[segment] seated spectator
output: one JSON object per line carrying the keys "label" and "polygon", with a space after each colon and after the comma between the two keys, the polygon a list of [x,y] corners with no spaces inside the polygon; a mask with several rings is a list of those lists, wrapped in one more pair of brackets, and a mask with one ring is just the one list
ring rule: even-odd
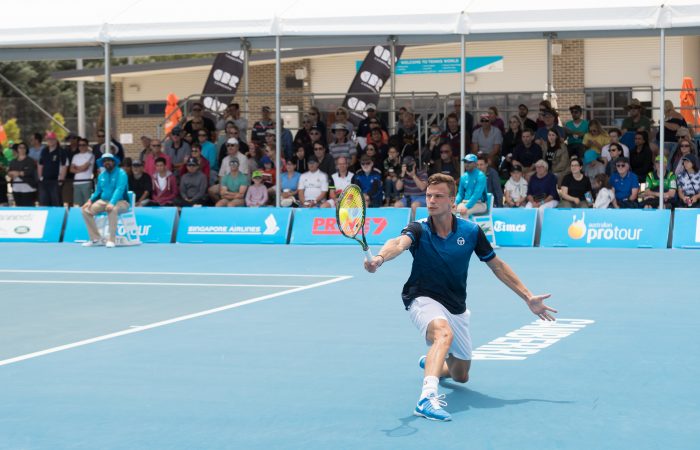
{"label": "seated spectator", "polygon": [[180,197],[175,202],[176,205],[185,207],[190,206],[203,206],[207,201],[207,197],[208,177],[200,170],[200,161],[195,157],[190,157],[186,162],[186,166],[187,172],[180,177],[180,182],[179,187]]}
{"label": "seated spectator", "polygon": [[487,182],[486,175],[477,168],[478,157],[473,154],[468,154],[463,159],[465,166],[464,174],[460,177],[455,202],[455,207],[456,211],[461,217],[465,219],[474,214],[481,214],[487,211],[486,196],[486,188]]}
{"label": "seated spectator", "polygon": [[168,169],[167,167],[165,158],[160,157],[155,160],[155,173],[152,178],[153,182],[152,193],[152,206],[172,206],[177,198],[178,196],[178,186],[176,178]]}
{"label": "seated spectator", "polygon": [[651,121],[647,116],[643,114],[643,106],[638,99],[633,98],[631,102],[627,107],[628,111],[628,117],[624,119],[621,127],[623,136],[627,131],[633,132],[642,131],[649,132],[651,129]]}
{"label": "seated spectator", "polygon": [[262,116],[260,120],[256,121],[253,126],[251,134],[251,147],[253,147],[252,143],[256,146],[261,146],[265,143],[265,139],[267,130],[274,129],[275,125],[272,119],[271,114],[271,110],[269,106],[263,106],[261,109]]}
{"label": "seated spectator", "polygon": [[599,121],[595,120],[591,120],[589,124],[589,131],[583,136],[583,144],[585,148],[595,150],[599,156],[602,152],[602,148],[610,143],[610,138],[603,128]]}
{"label": "seated spectator", "polygon": [[430,128],[430,132],[428,138],[427,146],[425,146],[423,150],[429,152],[431,161],[434,162],[440,160],[440,152],[441,144],[445,143],[442,138],[442,131],[437,124],[433,124]]}
{"label": "seated spectator", "polygon": [[300,146],[309,146],[311,143],[311,138],[309,133],[313,124],[311,118],[308,114],[304,114],[302,121],[302,127],[298,129],[293,141],[294,148],[298,148]]}
{"label": "seated spectator", "polygon": [[605,174],[598,174],[594,179],[592,184],[595,200],[593,207],[597,209],[605,209],[610,207],[614,198],[614,193],[609,182],[609,177]]}
{"label": "seated spectator", "polygon": [[371,157],[367,155],[363,155],[360,159],[361,165],[361,170],[356,173],[352,179],[352,183],[358,185],[365,196],[365,200],[368,207],[381,207],[383,198],[382,179],[382,175],[378,170],[374,168],[374,162]]}
{"label": "seated spectator", "polygon": [[500,118],[498,110],[496,106],[492,106],[488,108],[488,115],[490,122],[492,126],[499,129],[502,136],[505,132],[505,125],[504,121]]}
{"label": "seated spectator", "polygon": [[172,170],[172,164],[168,155],[162,151],[162,145],[160,140],[156,139],[152,139],[150,145],[151,151],[145,156],[144,163],[144,171],[152,177],[157,173],[156,162],[157,158],[162,158],[164,160],[166,168],[168,171]]}
{"label": "seated spectator", "polygon": [[403,192],[403,197],[398,200],[394,205],[396,207],[410,207],[412,210],[411,218],[415,216],[415,211],[417,207],[426,207],[425,193],[427,188],[427,182],[428,176],[426,170],[417,168],[415,159],[411,156],[405,156],[402,161],[401,174],[396,183],[396,189]]}
{"label": "seated spectator", "polygon": [[513,153],[515,149],[522,141],[522,125],[517,115],[514,115],[509,119],[508,128],[503,137],[503,142],[501,152],[503,157]]}
{"label": "seated spectator", "polygon": [[[610,143],[606,148],[607,154],[610,159],[606,164],[605,169],[605,173],[609,178],[616,171],[615,164],[618,157],[623,156],[623,151],[622,144],[616,143]],[[604,160],[606,159],[603,157],[601,158]]]}
{"label": "seated spectator", "polygon": [[[305,148],[300,146],[297,149],[291,161],[295,164],[295,171],[300,174],[306,172],[308,169],[306,158],[307,156],[307,152]],[[319,144],[319,151],[325,151],[325,147]]]}
{"label": "seated spectator", "polygon": [[[230,122],[234,124],[240,132],[240,136],[235,136],[243,143],[247,143],[247,136],[248,120],[242,116],[239,103],[233,102],[235,103],[230,103],[225,111],[217,122],[216,127],[217,131],[225,130],[228,123]],[[206,158],[207,152],[203,150],[203,153]]]}
{"label": "seated spectator", "polygon": [[299,179],[301,175],[300,173],[296,171],[296,165],[294,161],[290,160],[290,161],[283,162],[286,170],[280,174],[280,183],[281,193],[280,206],[285,207],[297,206],[297,194]]}
{"label": "seated spectator", "polygon": [[631,171],[637,175],[639,183],[644,182],[646,176],[653,168],[653,155],[649,144],[648,133],[644,131],[638,131],[635,135],[635,147],[630,152],[629,162],[630,160]]}
{"label": "seated spectator", "polygon": [[589,122],[582,118],[582,109],[580,105],[572,105],[569,109],[572,119],[566,122],[564,128],[567,137],[566,141],[570,158],[575,155],[581,158],[586,148],[583,143],[585,134],[589,131]]}
{"label": "seated spectator", "polygon": [[698,156],[693,141],[685,137],[680,137],[677,144],[675,151],[671,152],[669,159],[670,161],[670,167],[677,176],[679,177],[681,173],[685,170],[683,158],[688,155],[692,154]]}
{"label": "seated spectator", "polygon": [[170,158],[175,173],[177,174],[184,165],[191,152],[191,147],[183,138],[183,129],[177,125],[171,132],[170,139],[165,142],[165,152]]}
{"label": "seated spectator", "polygon": [[[344,125],[347,132],[347,136],[348,140],[354,140],[354,127],[353,123],[349,119],[349,115],[348,110],[344,107],[341,106],[336,109],[335,115],[335,119],[334,123],[339,123]],[[329,134],[328,139],[329,142],[333,141],[334,136]],[[331,129],[331,134],[333,131]]]}
{"label": "seated spectator", "polygon": [[256,207],[265,206],[268,201],[268,188],[263,183],[263,172],[259,170],[255,170],[252,175],[253,184],[247,188],[247,191],[245,197],[245,203],[247,207]]}
{"label": "seated spectator", "polygon": [[261,160],[262,166],[262,170],[258,169],[262,174],[263,185],[268,189],[268,197],[274,201],[276,194],[276,170],[274,166],[273,162],[268,156],[264,156]]}
{"label": "seated spectator", "polygon": [[582,171],[582,166],[578,158],[573,158],[570,163],[570,172],[564,176],[561,185],[561,200],[558,207],[563,208],[588,208],[592,206],[590,203],[593,199],[592,194],[592,188],[590,180]]}
{"label": "seated spectator", "polygon": [[559,196],[557,190],[557,179],[552,173],[548,172],[548,164],[542,159],[535,163],[535,172],[528,182],[528,201],[524,208],[537,208],[541,214],[545,208],[556,208],[559,202]]}
{"label": "seated spectator", "polygon": [[338,157],[343,156],[351,160],[351,165],[354,165],[357,161],[357,152],[356,145],[349,137],[350,133],[350,129],[345,123],[337,122],[332,125],[331,130],[333,137],[332,142],[329,144],[328,149],[330,155],[335,161]]}
{"label": "seated spectator", "polygon": [[528,105],[523,104],[518,105],[518,118],[521,123],[521,130],[530,129],[534,134],[538,127],[537,123],[528,117],[529,111]]}
{"label": "seated spectator", "polygon": [[302,207],[320,207],[326,199],[328,194],[328,175],[319,170],[319,163],[318,159],[315,155],[311,155],[308,160],[309,171],[302,174],[299,180],[298,190],[299,202]]}
{"label": "seated spectator", "polygon": [[222,177],[219,187],[219,195],[220,200],[216,202],[215,207],[241,207],[245,205],[245,196],[249,183],[247,175],[243,174],[239,169],[240,164],[238,158],[233,158],[228,161],[229,168],[229,172]]}
{"label": "seated spectator", "polygon": [[[661,155],[656,157],[653,171],[647,174],[645,190],[642,192],[643,206],[645,209],[654,208],[658,208],[660,203],[659,193],[660,187],[660,176],[659,178]],[[663,203],[665,208],[669,208],[676,195],[677,189],[677,178],[673,172],[669,172],[666,159],[664,156],[664,168]]]}
{"label": "seated spectator", "polygon": [[489,165],[487,156],[483,154],[478,154],[477,167],[487,178],[487,192],[493,195],[494,203],[494,207],[499,207],[503,206],[503,192],[498,171]]}
{"label": "seated spectator", "polygon": [[563,128],[558,125],[558,112],[550,108],[549,108],[541,111],[541,116],[543,125],[540,125],[535,133],[535,142],[541,147],[545,147],[548,132],[553,129],[563,141],[566,137],[566,136]]}
{"label": "seated spectator", "polygon": [[449,142],[443,142],[439,147],[439,155],[438,159],[434,161],[434,163],[430,165],[428,172],[429,176],[435,173],[441,173],[452,176],[455,180],[459,180],[459,162],[457,158],[453,156],[453,153]]}
{"label": "seated spectator", "polygon": [[[441,137],[442,141],[449,143],[453,152],[453,157],[459,158],[461,142],[460,132],[459,117],[454,113],[450,113],[446,119],[446,128]],[[471,130],[468,130],[466,138],[469,137],[469,140],[465,140],[465,144],[467,149],[471,143]]]}
{"label": "seated spectator", "polygon": [[480,119],[480,127],[473,131],[472,137],[471,152],[474,154],[482,153],[488,156],[489,160],[489,164],[495,166],[500,160],[501,155],[500,151],[503,138],[500,129],[492,127],[489,114],[481,114]]}
{"label": "seated spectator", "polygon": [[200,130],[206,131],[209,137],[213,136],[216,130],[216,125],[213,120],[203,115],[204,109],[204,105],[198,101],[192,104],[191,113],[193,117],[185,123],[184,128],[185,132],[193,136]]}
{"label": "seated spectator", "polygon": [[34,206],[36,201],[38,181],[37,174],[37,165],[35,160],[29,156],[29,150],[25,143],[14,144],[13,148],[15,155],[14,159],[10,161],[7,174],[11,181],[14,201],[16,206],[25,206],[29,207]]}
{"label": "seated spectator", "polygon": [[[336,171],[336,166],[335,159],[327,152],[325,147],[320,143],[316,143],[313,147],[313,154],[319,162],[319,170],[329,176]],[[350,161],[350,157],[346,157],[346,160]],[[301,172],[302,174],[305,172]]]}
{"label": "seated spectator", "polygon": [[591,183],[595,176],[601,173],[605,173],[605,166],[599,157],[597,152],[593,149],[588,149],[584,154],[583,162],[584,170],[584,174],[588,177]]}
{"label": "seated spectator", "polygon": [[325,147],[327,145],[326,132],[325,124],[323,128],[322,128],[317,125],[312,125],[308,133],[310,140],[310,142],[307,148],[311,148],[314,144],[319,143]]}
{"label": "seated spectator", "polygon": [[81,206],[87,202],[91,195],[93,190],[93,176],[95,168],[95,159],[90,147],[87,139],[81,138],[78,141],[78,148],[79,152],[73,156],[69,170],[74,174],[73,187],[73,200],[74,206]]}
{"label": "seated spectator", "polygon": [[[199,170],[206,176],[208,185],[211,178],[210,173],[210,164],[207,158],[203,157],[202,152],[201,146],[199,142],[194,142],[191,147],[191,151],[190,158],[195,158],[198,163]],[[181,176],[188,172],[187,167],[183,167],[180,171],[180,176]]]}
{"label": "seated spectator", "polygon": [[569,171],[569,153],[567,148],[555,130],[549,130],[543,151],[543,158],[548,164],[553,174],[557,177],[558,183],[561,183],[563,178]]}
{"label": "seated spectator", "polygon": [[[209,187],[209,195],[215,202],[219,200],[219,196],[221,191],[221,181],[226,175],[230,173],[232,166],[230,163],[233,159],[239,163],[236,167],[237,177],[239,173],[247,177],[249,170],[249,161],[248,157],[239,151],[240,143],[237,138],[229,138],[226,143],[227,155],[222,161],[218,176],[219,184]],[[232,205],[235,206],[243,206],[242,205]]]}
{"label": "seated spectator", "polygon": [[388,145],[388,137],[387,133],[378,127],[378,122],[370,122],[370,126],[371,125],[375,127],[370,129],[370,132],[367,137],[367,145],[372,144],[376,147],[381,158],[385,160],[389,146]]}
{"label": "seated spectator", "polygon": [[152,178],[144,172],[144,165],[139,159],[132,162],[132,173],[128,178],[128,185],[130,191],[134,192],[135,198],[135,206],[147,206],[151,201],[153,186]]}
{"label": "seated spectator", "polygon": [[610,177],[610,183],[613,189],[614,197],[612,204],[614,208],[628,209],[639,208],[638,197],[640,186],[637,176],[630,171],[629,158],[621,157],[616,160],[616,167],[617,171]]}
{"label": "seated spectator", "polygon": [[[243,139],[243,134],[234,122],[228,122],[225,129],[225,133],[217,139],[215,146],[217,149],[217,163],[214,165],[220,169],[222,166],[223,160],[228,154],[228,148],[229,140],[234,139],[238,142],[238,152],[244,155],[248,158],[249,163],[254,159],[258,158],[257,151],[258,150],[255,145],[248,145]],[[256,169],[252,165],[248,164],[246,175],[252,171]]]}
{"label": "seated spectator", "polygon": [[[629,157],[629,148],[625,145],[620,142],[621,133],[619,129],[613,128],[608,131],[609,143],[602,148],[601,153],[601,157],[605,160],[610,161],[614,161],[617,157],[622,156]],[[610,148],[613,144],[617,144],[621,149],[621,154],[614,157],[610,155]]]}
{"label": "seated spectator", "polygon": [[509,207],[522,207],[527,201],[527,196],[528,184],[522,175],[522,168],[518,165],[513,165],[510,171],[510,177],[505,185],[504,194],[504,206]]}
{"label": "seated spectator", "polygon": [[215,144],[210,141],[206,130],[201,130],[197,132],[197,140],[190,146],[194,149],[195,146],[199,146],[200,150],[200,155],[206,159],[207,163],[207,170],[204,169],[204,165],[200,160],[200,165],[204,173],[211,177],[209,179],[210,185],[216,181],[216,176],[218,173],[219,167],[218,152]]}
{"label": "seated spectator", "polygon": [[386,134],[386,126],[377,115],[376,105],[372,103],[368,103],[365,107],[366,118],[361,121],[358,126],[357,136],[369,138],[370,133],[374,125],[385,133],[386,139],[383,143],[388,145],[388,134]]}
{"label": "seated spectator", "polygon": [[394,147],[389,147],[387,157],[384,161],[384,177],[383,182],[384,190],[385,206],[393,206],[399,197],[399,192],[396,186],[398,179],[398,175],[401,171],[401,163],[398,150]]}
{"label": "seated spectator", "polygon": [[334,207],[337,199],[344,189],[352,183],[354,173],[349,171],[348,159],[344,157],[339,157],[336,164],[338,170],[329,177],[329,181],[328,200],[322,204],[322,207]]}
{"label": "seated spectator", "polygon": [[400,151],[401,157],[410,156],[416,158],[418,149],[419,139],[419,132],[414,112],[408,108],[404,108],[404,110],[401,114],[402,121],[397,133],[397,134],[390,138],[390,145],[395,145]]}
{"label": "seated spectator", "polygon": [[693,154],[687,154],[682,157],[681,161],[684,169],[678,177],[678,191],[680,202],[683,207],[694,208],[700,207],[700,171],[698,157]]}
{"label": "seated spectator", "polygon": [[[320,140],[325,145],[326,141],[326,137],[327,131],[325,123],[321,119],[321,114],[319,109],[315,106],[310,106],[308,114],[311,119],[312,123],[312,127],[309,133],[312,139],[312,143]],[[317,131],[319,135],[318,137],[314,137],[313,131]]]}
{"label": "seated spectator", "polygon": [[[364,154],[370,157],[373,163],[373,169],[379,171],[383,175],[383,167],[382,160],[379,155],[376,147],[373,143],[368,143],[364,150]],[[360,162],[353,167],[350,169],[358,173],[361,169]]]}
{"label": "seated spectator", "polygon": [[512,160],[513,165],[519,165],[522,169],[524,178],[528,181],[534,169],[532,167],[535,162],[542,158],[543,151],[541,147],[534,142],[534,133],[528,129],[522,131],[522,142],[515,149],[513,153]]}

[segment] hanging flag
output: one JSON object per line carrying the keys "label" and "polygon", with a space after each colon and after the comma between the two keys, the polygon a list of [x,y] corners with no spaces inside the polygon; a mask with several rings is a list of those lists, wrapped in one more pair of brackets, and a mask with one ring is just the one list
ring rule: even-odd
{"label": "hanging flag", "polygon": [[7,144],[7,135],[5,131],[4,127],[1,123],[0,125],[0,144],[5,145]]}
{"label": "hanging flag", "polygon": [[391,62],[391,55],[390,46],[378,46],[372,47],[361,65],[353,81],[343,102],[343,106],[350,112],[349,120],[356,126],[366,118],[365,108],[367,104],[378,104],[381,90],[391,74],[391,65],[396,63],[400,58],[405,46],[395,46],[395,55],[396,61]]}
{"label": "hanging flag", "polygon": [[182,113],[178,105],[178,98],[174,93],[170,93],[167,97],[166,103],[165,114],[165,123],[164,127],[166,136],[170,133],[173,128],[178,124],[182,117]]}
{"label": "hanging flag", "polygon": [[205,107],[206,112],[217,117],[222,114],[228,105],[233,99],[236,93],[239,83],[243,76],[245,60],[245,51],[240,50],[218,54],[213,63],[211,70],[204,87],[201,101]]}
{"label": "hanging flag", "polygon": [[687,123],[689,128],[695,132],[698,132],[698,125],[700,125],[700,118],[696,109],[696,95],[692,77],[684,77],[680,94],[681,107],[681,111],[680,111]]}

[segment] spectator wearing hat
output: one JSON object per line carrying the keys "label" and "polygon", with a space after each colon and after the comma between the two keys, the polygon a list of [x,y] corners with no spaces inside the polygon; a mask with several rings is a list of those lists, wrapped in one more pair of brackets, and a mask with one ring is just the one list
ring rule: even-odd
{"label": "spectator wearing hat", "polygon": [[191,146],[182,138],[183,128],[177,126],[172,129],[170,136],[170,139],[165,141],[165,152],[170,158],[175,174],[178,174],[185,164],[191,152]]}
{"label": "spectator wearing hat", "polygon": [[644,131],[649,132],[651,128],[651,120],[643,114],[644,110],[643,106],[639,100],[634,97],[631,102],[627,105],[628,115],[623,121],[622,126],[621,126],[623,135],[629,131],[633,132],[640,131]]}
{"label": "spectator wearing hat", "polygon": [[584,174],[588,177],[590,182],[592,183],[595,176],[601,173],[605,173],[606,168],[604,164],[599,157],[598,153],[593,149],[588,149],[584,154],[583,160]]}
{"label": "spectator wearing hat", "polygon": [[328,145],[329,153],[334,160],[341,156],[348,158],[353,166],[357,161],[357,150],[356,145],[353,141],[349,139],[350,130],[344,122],[336,122],[332,125],[331,129],[333,136],[333,141]]}
{"label": "spectator wearing hat", "polygon": [[697,155],[692,154],[686,154],[680,159],[683,166],[683,170],[678,177],[678,193],[680,201],[682,207],[695,208],[700,207],[700,166]]}
{"label": "spectator wearing hat", "polygon": [[175,176],[169,169],[167,165],[167,160],[163,157],[158,157],[155,161],[155,171],[152,177],[152,201],[151,205],[156,206],[172,206],[178,197],[178,184]]}
{"label": "spectator wearing hat", "polygon": [[127,194],[128,184],[128,178],[126,172],[119,167],[119,159],[110,153],[106,153],[96,162],[106,169],[99,174],[94,193],[82,207],[82,215],[87,227],[90,240],[82,245],[87,246],[101,245],[103,241],[95,221],[95,215],[106,211],[108,215],[109,235],[105,244],[108,248],[115,247],[116,233],[119,213],[127,210],[129,206]]}
{"label": "spectator wearing hat", "polygon": [[[620,156],[624,156],[629,158],[629,147],[628,147],[620,142],[621,132],[618,128],[612,128],[608,131],[609,143],[601,148],[601,156],[604,160],[611,161],[615,159]],[[613,157],[610,153],[610,148],[613,144],[617,144],[621,150],[620,154]]]}
{"label": "spectator wearing hat", "polygon": [[514,149],[512,157],[512,165],[519,165],[522,169],[523,176],[528,180],[534,170],[533,167],[534,163],[542,157],[542,147],[538,144],[534,142],[534,132],[529,129],[524,129],[522,132],[522,142]]}
{"label": "spectator wearing hat", "polygon": [[307,161],[309,170],[301,175],[299,180],[298,189],[299,202],[302,207],[318,207],[322,205],[327,198],[329,186],[327,174],[319,170],[319,161],[316,155],[310,155]]}
{"label": "spectator wearing hat", "polygon": [[169,156],[163,151],[163,147],[161,141],[158,139],[152,139],[150,145],[151,152],[146,155],[144,162],[144,171],[152,177],[154,177],[157,171],[156,164],[157,159],[161,158],[164,159],[166,168],[168,171],[172,171],[172,163]]}
{"label": "spectator wearing hat", "polygon": [[38,170],[39,184],[39,204],[42,206],[63,206],[61,195],[61,187],[66,177],[68,171],[69,161],[68,153],[59,145],[55,132],[48,132],[45,137],[47,144],[43,150],[39,162]]}
{"label": "spectator wearing hat", "polygon": [[[211,170],[209,162],[202,154],[202,150],[201,145],[197,142],[193,142],[191,152],[189,158],[194,158],[197,160],[199,169],[207,178],[207,185],[209,185],[209,181],[211,178]],[[188,172],[186,165],[179,171],[179,176],[182,176]]]}
{"label": "spectator wearing hat", "polygon": [[539,127],[535,133],[535,141],[540,147],[544,147],[547,139],[547,135],[550,129],[554,129],[562,140],[566,139],[566,135],[564,129],[558,125],[558,114],[554,109],[548,108],[541,111],[541,114],[543,125]]}
{"label": "spectator wearing hat", "polygon": [[216,125],[213,120],[204,115],[204,105],[200,102],[196,102],[192,104],[191,113],[191,119],[186,122],[184,126],[185,132],[195,137],[197,131],[201,130],[205,130],[210,137],[216,132]]}
{"label": "spectator wearing hat", "polygon": [[527,201],[527,194],[528,184],[526,180],[524,179],[520,165],[513,165],[510,170],[510,177],[504,187],[504,206],[509,207],[522,207]]}
{"label": "spectator wearing hat", "polygon": [[92,194],[93,182],[93,177],[95,165],[95,160],[87,139],[79,138],[78,143],[79,153],[73,156],[70,166],[70,172],[74,174],[73,189],[73,202],[74,206],[81,206],[86,203]]}
{"label": "spectator wearing hat", "polygon": [[[238,127],[232,122],[227,122],[225,130],[225,134],[219,137],[215,145],[218,149],[217,166],[221,170],[223,160],[228,154],[227,144],[229,139],[233,138],[238,141],[239,149],[238,151],[249,158],[249,164],[252,158],[253,159],[257,158],[256,147],[253,145],[252,147],[240,139],[241,133]],[[249,165],[249,171],[255,169]]]}
{"label": "spectator wearing hat", "polygon": [[292,159],[287,161],[283,161],[283,166],[285,167],[285,171],[280,174],[280,183],[281,193],[280,206],[285,207],[289,207],[297,204],[297,193],[299,181],[301,174],[296,169],[296,164]]}
{"label": "spectator wearing hat", "polygon": [[529,111],[528,105],[523,104],[518,105],[518,112],[517,116],[521,123],[521,130],[528,129],[533,130],[533,134],[537,129],[538,127],[536,122],[528,117]]}
{"label": "spectator wearing hat", "polygon": [[612,203],[614,208],[627,209],[639,208],[638,197],[640,186],[638,178],[630,169],[629,159],[623,156],[616,159],[616,167],[617,171],[611,176],[610,181],[613,190],[614,196]]}
{"label": "spectator wearing hat", "polygon": [[221,200],[217,201],[215,206],[220,207],[238,207],[245,206],[245,196],[249,183],[248,176],[239,171],[239,164],[238,159],[234,158],[226,162],[229,166],[229,173],[222,177],[221,182],[218,186],[219,191],[215,197],[212,195],[212,191],[210,188],[210,197]]}
{"label": "spectator wearing hat", "polygon": [[588,134],[589,124],[587,120],[582,118],[582,107],[579,105],[572,105],[569,109],[572,118],[564,124],[564,128],[569,155],[570,156],[575,155],[581,157],[586,147],[584,145],[584,137],[587,132]]}
{"label": "spectator wearing hat", "polygon": [[540,220],[545,208],[556,208],[560,199],[557,190],[557,177],[548,171],[548,163],[541,159],[535,163],[535,172],[528,182],[527,202],[525,208],[538,208],[538,216]]}
{"label": "spectator wearing hat", "polygon": [[648,133],[644,131],[637,131],[635,134],[634,146],[630,152],[630,163],[631,169],[637,176],[640,183],[644,182],[647,173],[653,169],[653,155],[649,143]]}
{"label": "spectator wearing hat", "polygon": [[570,162],[570,172],[563,177],[560,188],[561,200],[558,206],[561,208],[588,208],[592,206],[589,202],[589,197],[592,201],[592,187],[590,179],[583,173],[581,161],[577,158],[573,158]]}
{"label": "spectator wearing hat", "polygon": [[255,122],[252,129],[251,138],[252,143],[258,146],[262,146],[265,142],[266,130],[274,129],[275,125],[271,117],[271,109],[267,106],[263,106],[261,109],[261,119]]}
{"label": "spectator wearing hat", "polygon": [[371,157],[367,155],[363,155],[360,159],[361,169],[356,173],[352,179],[352,183],[358,185],[364,194],[366,203],[370,207],[381,207],[383,198],[382,179],[381,173],[374,166],[374,162]]}
{"label": "spectator wearing hat", "polygon": [[[229,174],[232,168],[231,161],[237,160],[236,171],[247,177],[250,172],[249,169],[249,159],[239,151],[239,143],[238,139],[231,137],[226,141],[227,156],[222,160],[218,176],[218,183],[210,187],[208,192],[210,196],[214,201],[218,201],[221,190],[221,184],[224,177]],[[235,206],[243,206],[242,205],[232,205]],[[244,200],[242,196],[240,200]]]}
{"label": "spectator wearing hat", "polygon": [[151,201],[152,196],[153,184],[152,178],[145,172],[143,162],[139,160],[135,160],[132,164],[132,173],[128,177],[128,183],[129,191],[134,192],[135,198],[135,206],[148,206]]}
{"label": "spectator wearing hat", "polygon": [[34,206],[36,201],[37,181],[37,171],[36,162],[28,154],[28,147],[24,142],[13,145],[14,157],[9,163],[7,175],[10,178],[15,206]]}
{"label": "spectator wearing hat", "polygon": [[[387,127],[380,119],[377,115],[377,106],[373,103],[368,103],[365,107],[364,113],[366,117],[358,124],[357,135],[369,139],[370,130],[374,127],[380,128],[386,135]],[[384,143],[388,143],[388,135],[387,133],[387,141]]]}
{"label": "spectator wearing hat", "polygon": [[472,138],[471,151],[475,154],[482,153],[488,156],[491,164],[494,165],[500,160],[500,151],[503,139],[500,129],[493,127],[491,121],[489,114],[481,114],[478,128],[473,131]]}
{"label": "spectator wearing hat", "polygon": [[175,202],[176,206],[186,207],[191,206],[202,206],[208,201],[207,196],[208,178],[201,170],[199,161],[196,157],[190,156],[186,162],[186,173],[180,176],[179,191],[179,197]]}
{"label": "spectator wearing hat", "polygon": [[486,187],[487,193],[492,194],[495,207],[501,207],[503,204],[503,192],[498,171],[489,165],[489,160],[487,156],[483,154],[479,154],[477,157],[477,168],[486,175],[487,181]]}
{"label": "spectator wearing hat", "polygon": [[[646,177],[646,181],[645,190],[641,193],[643,209],[658,208],[660,203],[659,191],[660,189],[660,163],[662,156],[660,155],[656,157],[654,164],[654,170],[648,173]],[[677,179],[675,173],[669,171],[667,163],[667,159],[663,156],[664,168],[663,193],[663,203],[665,208],[670,208],[672,202],[676,196],[677,188]]]}
{"label": "spectator wearing hat", "polygon": [[487,179],[485,174],[477,168],[478,157],[474,154],[468,154],[463,159],[464,165],[464,174],[460,177],[455,202],[455,208],[457,213],[463,218],[467,218],[474,214],[481,214],[487,211],[486,197],[487,191]]}
{"label": "spectator wearing hat", "polygon": [[253,184],[247,188],[245,196],[245,203],[247,207],[256,207],[265,206],[268,201],[268,188],[263,183],[263,171],[257,170],[252,173]]}

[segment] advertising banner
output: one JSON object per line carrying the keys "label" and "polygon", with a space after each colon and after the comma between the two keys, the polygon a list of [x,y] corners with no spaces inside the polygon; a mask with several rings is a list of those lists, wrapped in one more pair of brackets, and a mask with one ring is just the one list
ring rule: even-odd
{"label": "advertising banner", "polygon": [[60,238],[63,222],[65,215],[65,209],[61,207],[19,207],[17,208],[0,208],[0,242],[58,242]]}
{"label": "advertising banner", "polygon": [[[536,210],[532,209],[514,208],[493,208],[492,212],[493,228],[497,245],[503,247],[532,247],[534,244],[536,229]],[[427,218],[427,208],[422,207],[416,209],[416,220]]]}
{"label": "advertising banner", "polygon": [[631,209],[616,210],[610,209],[545,209],[540,242],[541,247],[591,247],[614,248],[667,248],[670,224],[670,211]]}
{"label": "advertising banner", "polygon": [[217,116],[225,110],[228,105],[233,99],[236,93],[238,85],[243,76],[245,60],[245,52],[241,50],[217,54],[204,87],[201,100],[207,111],[214,113]]}
{"label": "advertising banner", "polygon": [[672,248],[687,248],[700,249],[700,209],[696,208],[678,208],[674,210],[674,220]]}
{"label": "advertising banner", "polygon": [[177,243],[221,243],[244,244],[286,244],[291,220],[291,209],[264,208],[182,208],[177,234]]}
{"label": "advertising banner", "polygon": [[[339,245],[348,244],[358,245],[350,239],[346,238],[340,234],[336,222],[335,209],[299,209],[295,210],[294,222],[290,244],[335,244]],[[410,212],[410,208],[369,208],[367,212],[367,217],[365,221],[365,236],[369,245],[383,245],[386,241],[399,235],[408,222]]]}
{"label": "advertising banner", "polygon": [[[117,236],[120,241],[128,242],[138,240],[143,243],[171,243],[178,208],[172,207],[136,207],[135,212],[136,232],[134,237],[127,233],[127,229],[131,230],[135,229],[130,225],[132,216],[121,214],[117,229]],[[72,207],[69,212],[63,242],[84,242],[88,240],[88,235],[86,226],[82,216],[81,209],[77,207]]]}
{"label": "advertising banner", "polygon": [[[397,76],[402,75],[433,74],[448,74],[459,73],[461,69],[461,62],[459,57],[445,57],[443,58],[430,58],[404,59],[397,62],[395,71]],[[504,56],[474,56],[465,58],[465,73],[503,72],[504,68]],[[363,61],[356,61],[356,67],[358,71]]]}
{"label": "advertising banner", "polygon": [[[364,110],[367,104],[371,103],[377,105],[379,101],[381,91],[384,85],[391,75],[391,64],[392,66],[390,46],[385,46],[377,45],[371,49],[358,70],[343,102],[343,106],[347,108],[350,113],[349,120],[356,126],[366,118]],[[404,46],[395,46],[395,57],[398,62],[404,49]]]}

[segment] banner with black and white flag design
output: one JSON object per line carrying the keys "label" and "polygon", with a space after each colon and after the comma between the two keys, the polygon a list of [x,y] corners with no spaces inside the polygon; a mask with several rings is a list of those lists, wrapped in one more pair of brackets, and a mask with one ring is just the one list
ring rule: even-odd
{"label": "banner with black and white flag design", "polygon": [[243,76],[245,60],[245,51],[234,51],[218,54],[213,62],[211,70],[204,87],[201,101],[205,107],[207,112],[210,112],[217,116],[222,113],[233,99],[236,93],[239,84]]}
{"label": "banner with black and white flag design", "polygon": [[396,63],[400,58],[405,46],[395,46],[395,61],[391,62],[391,53],[390,46],[383,46],[379,45],[372,48],[361,65],[353,81],[343,102],[343,106],[348,109],[350,114],[349,120],[356,126],[366,118],[365,111],[366,105],[370,103],[377,105],[380,97],[380,93],[384,85],[391,75],[391,65]]}

